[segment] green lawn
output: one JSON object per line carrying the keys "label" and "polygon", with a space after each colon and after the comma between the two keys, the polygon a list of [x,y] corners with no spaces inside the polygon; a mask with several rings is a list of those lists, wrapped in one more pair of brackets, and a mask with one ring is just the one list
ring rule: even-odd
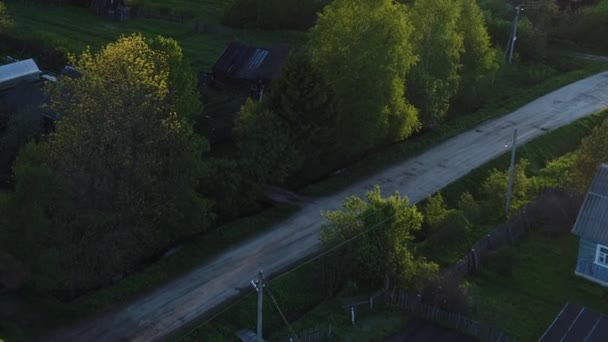
{"label": "green lawn", "polygon": [[571,301],[593,308],[608,315],[608,290],[574,275],[578,246],[578,238],[569,234],[556,238],[548,238],[535,233],[525,238],[513,247],[515,258],[512,276],[502,276],[490,266],[482,270],[478,276],[470,278],[477,318],[493,320],[509,333],[523,341],[536,341],[551,323],[566,302]]}
{"label": "green lawn", "polygon": [[139,0],[141,1],[134,1],[139,4],[143,9],[152,10],[164,8],[168,9],[171,14],[178,15],[187,13],[188,15],[193,16],[198,20],[201,20],[210,23],[218,23],[220,22],[226,7],[234,1],[232,0]]}
{"label": "green lawn", "polygon": [[[88,45],[93,49],[97,49],[104,45],[117,39],[120,35],[138,32],[150,37],[161,35],[175,38],[183,49],[186,56],[198,70],[204,70],[212,65],[230,41],[237,40],[261,46],[270,46],[278,44],[286,44],[299,45],[305,38],[307,33],[292,31],[266,31],[233,29],[218,25],[213,26],[209,33],[194,33],[194,21],[187,21],[183,23],[173,23],[166,21],[154,19],[136,18],[121,22],[108,20],[97,16],[93,10],[67,6],[58,7],[11,2],[7,4],[9,13],[14,20],[15,24],[10,34],[22,39],[34,39],[44,41],[49,47],[62,48],[69,52],[80,52]],[[214,0],[208,0],[203,2],[187,1],[181,1],[180,3],[190,3],[193,12],[202,11]],[[214,15],[218,15],[216,10]]]}

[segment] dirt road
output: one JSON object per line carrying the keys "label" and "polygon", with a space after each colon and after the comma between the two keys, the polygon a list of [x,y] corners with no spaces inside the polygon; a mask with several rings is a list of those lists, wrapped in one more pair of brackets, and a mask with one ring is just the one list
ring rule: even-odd
{"label": "dirt road", "polygon": [[239,288],[248,288],[261,267],[269,275],[314,252],[318,245],[318,234],[322,221],[319,211],[339,208],[344,198],[349,195],[361,195],[373,185],[379,184],[386,195],[397,190],[415,203],[463,176],[473,169],[505,152],[505,143],[510,142],[513,128],[518,127],[518,143],[523,143],[546,132],[608,107],[608,71],[572,84],[544,96],[502,118],[487,122],[417,156],[377,174],[366,180],[330,197],[322,198],[311,203],[270,231],[226,252],[179,279],[130,303],[55,336],[53,340],[70,341],[115,341],[122,340],[143,341],[158,340],[187,323],[197,319],[226,300],[239,293]]}

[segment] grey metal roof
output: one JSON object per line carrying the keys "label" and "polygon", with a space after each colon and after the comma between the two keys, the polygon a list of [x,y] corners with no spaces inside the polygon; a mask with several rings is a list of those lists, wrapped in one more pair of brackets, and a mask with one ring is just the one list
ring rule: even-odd
{"label": "grey metal roof", "polygon": [[3,89],[11,87],[23,81],[34,81],[40,79],[41,72],[36,64],[33,59],[28,59],[0,66],[0,89]]}
{"label": "grey metal roof", "polygon": [[257,337],[256,333],[246,329],[236,331],[235,335],[243,342],[253,342],[257,341]]}
{"label": "grey metal roof", "polygon": [[608,245],[608,164],[602,164],[598,169],[596,173],[579,212],[576,222],[572,230],[573,234],[595,242]]}
{"label": "grey metal roof", "polygon": [[290,49],[286,47],[281,47],[270,49],[259,48],[250,46],[237,42],[231,42],[218,59],[213,67],[213,72],[226,74],[229,78],[250,80],[265,79],[270,80],[276,77],[280,69],[287,59]]}
{"label": "grey metal roof", "polygon": [[575,303],[567,303],[540,339],[539,342],[565,341],[566,342],[603,342],[608,341],[608,316]]}

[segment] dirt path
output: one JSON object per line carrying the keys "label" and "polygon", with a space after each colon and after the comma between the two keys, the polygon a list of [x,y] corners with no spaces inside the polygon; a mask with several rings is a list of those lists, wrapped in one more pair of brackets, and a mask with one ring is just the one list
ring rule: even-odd
{"label": "dirt path", "polygon": [[319,211],[339,208],[344,198],[349,195],[362,195],[375,184],[379,184],[386,195],[397,190],[415,203],[463,176],[473,169],[505,152],[505,143],[510,142],[513,128],[518,127],[518,143],[522,144],[546,132],[608,107],[608,71],[556,90],[501,118],[484,123],[472,130],[455,137],[414,158],[409,159],[341,192],[329,197],[318,199],[305,206],[290,218],[276,225],[272,230],[228,251],[180,278],[128,304],[64,332],[53,339],[64,341],[116,341],[121,340],[144,341],[157,340],[202,316],[226,300],[238,294],[240,288],[248,288],[260,268],[270,275],[315,251],[318,245],[318,234],[322,221]]}

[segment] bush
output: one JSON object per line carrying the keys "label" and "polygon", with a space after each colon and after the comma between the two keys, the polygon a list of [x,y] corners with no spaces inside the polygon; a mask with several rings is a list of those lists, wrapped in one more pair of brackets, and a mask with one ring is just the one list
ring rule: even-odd
{"label": "bush", "polygon": [[478,222],[481,217],[481,207],[476,201],[472,194],[468,192],[463,192],[458,201],[457,205],[467,219],[472,222]]}
{"label": "bush", "polygon": [[445,219],[427,239],[424,243],[424,247],[425,255],[435,261],[440,261],[444,263],[452,263],[462,256],[460,254],[471,242],[469,238],[470,234],[470,224],[461,210],[452,210]]}
{"label": "bush", "polygon": [[564,16],[556,26],[552,33],[558,38],[568,40],[574,42],[588,48],[604,53],[608,52],[608,48],[605,43],[606,39],[606,32],[608,32],[608,0],[602,0],[596,5],[591,7],[587,7],[578,12],[570,13]]}
{"label": "bush", "polygon": [[428,281],[423,288],[421,295],[423,303],[439,307],[441,309],[452,313],[469,314],[472,309],[472,300],[468,290],[468,287],[451,278],[442,277],[440,278],[433,278]]}
{"label": "bush", "polygon": [[423,209],[424,219],[424,227],[428,234],[431,234],[439,229],[439,228],[444,222],[448,216],[452,211],[446,205],[441,193],[438,193],[433,196],[429,197],[426,202]]}
{"label": "bush", "polygon": [[542,61],[546,55],[547,33],[534,26],[530,20],[525,16],[520,22],[518,26],[518,38],[515,45],[515,50],[523,61]]}

